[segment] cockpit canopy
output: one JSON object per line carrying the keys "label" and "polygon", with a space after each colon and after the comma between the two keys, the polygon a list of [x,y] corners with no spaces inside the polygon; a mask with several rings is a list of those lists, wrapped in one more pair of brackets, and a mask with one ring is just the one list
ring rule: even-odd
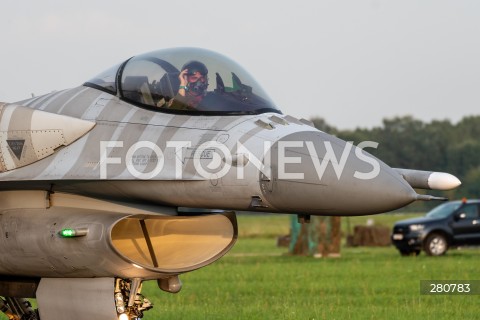
{"label": "cockpit canopy", "polygon": [[174,49],[160,50],[137,56],[107,70],[84,84],[119,96],[122,99],[138,106],[165,112],[178,113],[211,114],[256,114],[268,112],[281,113],[254,79],[239,65],[226,57],[208,50],[193,48],[176,48]]}

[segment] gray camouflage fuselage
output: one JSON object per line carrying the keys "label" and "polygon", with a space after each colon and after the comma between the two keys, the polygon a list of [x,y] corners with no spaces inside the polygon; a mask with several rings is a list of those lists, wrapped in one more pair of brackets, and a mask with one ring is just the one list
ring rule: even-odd
{"label": "gray camouflage fuselage", "polygon": [[[340,215],[357,215],[384,212],[406,205],[416,199],[416,193],[400,175],[380,161],[380,172],[375,178],[362,180],[354,177],[355,172],[367,173],[372,171],[372,164],[357,158],[354,147],[349,152],[347,161],[339,179],[331,163],[325,169],[320,178],[312,161],[312,156],[304,143],[299,147],[286,147],[284,156],[287,160],[300,156],[300,163],[278,164],[278,142],[290,141],[313,142],[318,160],[322,160],[325,153],[325,143],[331,144],[337,158],[341,158],[346,142],[318,130],[308,124],[292,117],[275,114],[265,114],[250,116],[204,116],[168,114],[136,107],[113,96],[95,89],[81,86],[73,89],[53,93],[17,103],[35,109],[94,122],[94,128],[72,144],[57,150],[55,154],[24,167],[0,174],[3,189],[30,189],[34,186],[53,191],[63,191],[116,200],[127,198],[133,201],[145,201],[168,206],[244,210],[256,210],[285,213]],[[272,177],[262,180],[262,174],[252,161],[243,166],[244,178],[238,179],[238,166],[234,166],[220,178],[207,179],[196,172],[194,164],[195,150],[207,141],[221,142],[235,156],[238,141],[264,166],[265,155],[269,152]],[[132,165],[138,167],[132,172],[126,168],[127,152],[138,141],[150,141],[163,151],[164,161],[161,172],[154,177],[144,180],[134,176],[136,172],[152,172],[158,164],[158,156],[149,148],[139,148],[133,155]],[[101,178],[101,141],[121,141],[121,147],[105,148],[108,158],[119,158],[120,164],[105,164],[106,177]],[[292,174],[301,173],[304,179],[278,179],[279,169]],[[191,145],[180,150],[166,145],[171,142],[189,141]],[[272,150],[265,150],[264,141],[271,141]],[[181,177],[176,176],[176,167],[181,163]],[[260,200],[261,206],[252,205],[252,198]]]}

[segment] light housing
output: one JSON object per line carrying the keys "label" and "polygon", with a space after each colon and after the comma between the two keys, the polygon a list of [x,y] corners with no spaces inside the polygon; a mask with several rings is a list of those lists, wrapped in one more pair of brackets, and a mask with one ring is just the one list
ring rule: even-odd
{"label": "light housing", "polygon": [[421,231],[423,230],[425,226],[422,224],[412,224],[414,225],[410,225],[409,227],[411,231]]}
{"label": "light housing", "polygon": [[60,237],[65,238],[82,237],[87,235],[88,233],[88,229],[86,228],[65,228],[61,230],[58,233]]}
{"label": "light housing", "polygon": [[130,319],[128,315],[125,313],[123,313],[118,316],[118,320],[128,320]]}

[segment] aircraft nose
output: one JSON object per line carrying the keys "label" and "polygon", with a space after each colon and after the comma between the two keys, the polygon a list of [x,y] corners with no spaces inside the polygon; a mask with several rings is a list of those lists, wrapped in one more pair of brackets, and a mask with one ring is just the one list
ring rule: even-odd
{"label": "aircraft nose", "polygon": [[386,212],[405,206],[415,200],[417,195],[411,187],[398,173],[381,161],[361,149],[335,137],[322,132],[313,132],[309,131],[293,133],[275,142],[265,159],[266,163],[270,162],[271,176],[260,175],[262,193],[269,204],[277,210],[283,212],[331,215],[359,215]]}

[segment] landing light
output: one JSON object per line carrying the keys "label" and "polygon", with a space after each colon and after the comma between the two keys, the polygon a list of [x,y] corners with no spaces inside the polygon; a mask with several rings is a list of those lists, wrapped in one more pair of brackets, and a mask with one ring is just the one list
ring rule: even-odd
{"label": "landing light", "polygon": [[419,231],[423,230],[425,226],[421,224],[412,224],[414,225],[410,225],[410,227],[409,227],[411,231]]}
{"label": "landing light", "polygon": [[129,320],[129,318],[127,314],[124,313],[119,315],[118,320]]}

